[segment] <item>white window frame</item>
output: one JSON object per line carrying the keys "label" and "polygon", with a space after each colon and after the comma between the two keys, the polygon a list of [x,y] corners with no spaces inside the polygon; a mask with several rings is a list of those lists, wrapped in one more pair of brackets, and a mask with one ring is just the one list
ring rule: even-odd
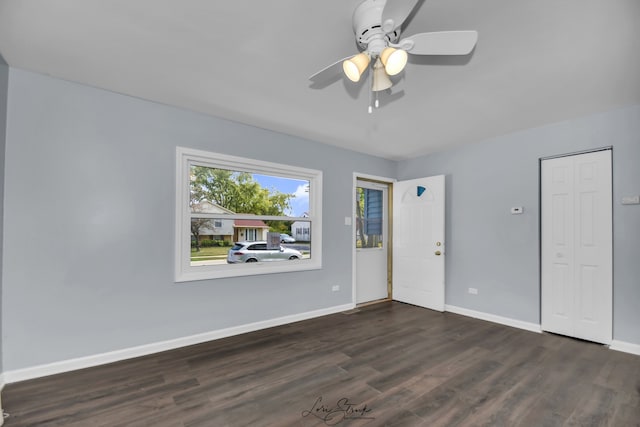
{"label": "white window frame", "polygon": [[[322,171],[240,157],[181,147],[176,147],[176,211],[175,234],[175,282],[181,282],[222,278],[321,269],[322,265]],[[311,244],[311,258],[294,261],[225,265],[191,266],[190,260],[191,240],[190,177],[190,165],[195,165],[275,176],[309,181],[309,217],[257,216],[248,214],[245,219],[304,221],[310,221],[313,232]],[[233,215],[234,219],[242,219],[242,215]]]}

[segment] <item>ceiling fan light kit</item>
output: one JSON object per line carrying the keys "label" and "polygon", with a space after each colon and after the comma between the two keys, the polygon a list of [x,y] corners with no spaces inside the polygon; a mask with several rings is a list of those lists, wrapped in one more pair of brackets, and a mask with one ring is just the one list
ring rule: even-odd
{"label": "ceiling fan light kit", "polygon": [[386,47],[380,54],[380,60],[384,66],[385,70],[388,75],[393,76],[399,74],[404,68],[406,64],[408,59],[408,55],[406,51],[401,49],[396,49],[392,47]]}
{"label": "ceiling fan light kit", "polygon": [[[420,0],[363,0],[354,10],[352,22],[357,44],[361,52],[352,57],[340,60],[309,77],[311,81],[320,81],[336,72],[337,67],[341,62],[344,74],[354,83],[358,83],[367,69],[371,66],[371,91],[376,93],[375,107],[379,107],[377,92],[392,88],[393,82],[388,78],[402,72],[408,60],[408,54],[417,55],[466,55],[472,52],[477,42],[477,31],[452,31],[421,33],[400,40],[401,27],[417,6]],[[368,110],[372,112],[371,101]]]}
{"label": "ceiling fan light kit", "polygon": [[353,58],[348,59],[343,62],[343,70],[346,76],[353,82],[358,82],[361,76],[367,68],[370,62],[370,58],[368,54],[363,52],[352,57]]}

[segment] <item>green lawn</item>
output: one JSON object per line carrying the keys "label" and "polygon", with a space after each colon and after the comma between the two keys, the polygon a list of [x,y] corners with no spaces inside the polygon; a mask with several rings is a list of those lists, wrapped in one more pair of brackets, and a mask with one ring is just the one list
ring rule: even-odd
{"label": "green lawn", "polygon": [[231,247],[202,247],[199,252],[192,248],[191,251],[191,261],[203,261],[215,259],[225,258],[230,248]]}

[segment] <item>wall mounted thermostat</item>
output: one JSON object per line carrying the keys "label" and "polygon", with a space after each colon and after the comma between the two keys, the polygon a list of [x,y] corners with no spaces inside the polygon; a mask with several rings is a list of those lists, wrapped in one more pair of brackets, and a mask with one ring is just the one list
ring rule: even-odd
{"label": "wall mounted thermostat", "polygon": [[640,204],[640,196],[626,196],[622,198],[622,204],[625,205],[629,205]]}
{"label": "wall mounted thermostat", "polygon": [[523,207],[521,206],[517,207],[512,207],[510,211],[512,215],[522,214],[523,212]]}

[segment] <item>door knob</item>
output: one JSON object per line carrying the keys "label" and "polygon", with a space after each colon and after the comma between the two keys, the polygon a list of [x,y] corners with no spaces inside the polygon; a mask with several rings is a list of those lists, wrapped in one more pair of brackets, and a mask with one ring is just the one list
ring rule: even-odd
{"label": "door knob", "polygon": [[435,251],[435,255],[437,256],[440,256],[441,255],[441,251],[437,250],[439,251]]}

